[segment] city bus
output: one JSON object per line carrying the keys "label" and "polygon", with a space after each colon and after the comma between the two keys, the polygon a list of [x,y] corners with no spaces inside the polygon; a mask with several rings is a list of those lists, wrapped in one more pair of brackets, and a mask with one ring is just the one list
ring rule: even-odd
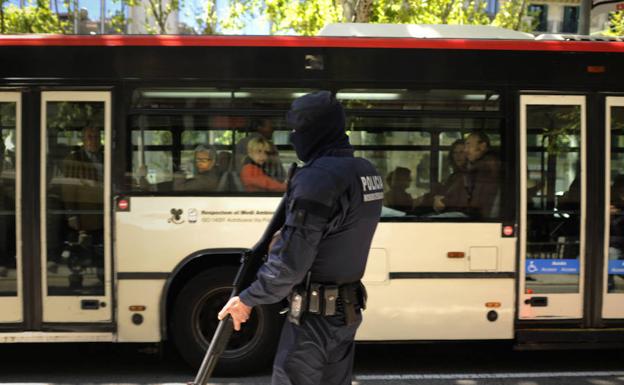
{"label": "city bus", "polygon": [[[363,279],[370,299],[356,340],[364,342],[507,340],[520,349],[622,347],[624,343],[623,175],[624,171],[624,82],[618,71],[624,67],[624,44],[621,40],[534,35],[488,27],[412,26],[363,26],[349,23],[317,37],[261,36],[0,36],[0,171],[0,343],[50,342],[171,343],[191,365],[198,365],[217,324],[216,313],[226,301],[242,253],[258,240],[283,194],[284,169],[297,160],[289,142],[285,114],[294,98],[316,90],[331,90],[346,109],[346,129],[357,156],[370,160],[379,170],[385,185],[384,206]],[[221,373],[252,371],[270,363],[281,328],[283,303],[258,307],[242,330],[234,334],[220,363]],[[277,188],[251,188],[241,177],[250,143],[265,140],[267,161],[258,166]],[[479,151],[474,157],[468,149],[474,137]],[[452,192],[465,197],[464,204],[453,203]]]}

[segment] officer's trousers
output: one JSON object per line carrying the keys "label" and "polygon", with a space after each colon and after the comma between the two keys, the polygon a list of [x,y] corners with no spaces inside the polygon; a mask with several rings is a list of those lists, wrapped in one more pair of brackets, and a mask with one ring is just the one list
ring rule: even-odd
{"label": "officer's trousers", "polygon": [[354,351],[354,338],[357,330],[362,320],[359,310],[355,324],[346,326],[342,315],[327,317],[306,313],[300,325],[285,321],[273,367],[272,385],[351,385],[351,381]]}

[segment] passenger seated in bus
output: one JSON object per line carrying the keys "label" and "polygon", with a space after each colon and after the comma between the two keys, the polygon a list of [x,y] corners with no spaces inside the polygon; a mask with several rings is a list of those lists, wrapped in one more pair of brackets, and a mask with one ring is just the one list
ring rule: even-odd
{"label": "passenger seated in bus", "polygon": [[430,210],[432,209],[437,212],[443,211],[445,207],[444,198],[453,185],[462,181],[467,171],[467,165],[468,163],[465,150],[465,141],[462,139],[458,139],[451,144],[451,148],[448,155],[451,168],[451,174],[441,183],[434,186],[430,192],[420,197],[415,200],[415,206],[421,207]]}
{"label": "passenger seated in bus", "polygon": [[491,149],[489,136],[481,131],[472,131],[465,140],[465,155],[468,163],[466,172],[460,177],[455,177],[453,183],[435,206],[438,211],[460,211],[475,218],[490,218],[498,216],[501,173],[501,167],[499,158]]}
{"label": "passenger seated in bus", "polygon": [[195,148],[194,153],[193,174],[192,178],[186,179],[185,173],[177,173],[174,175],[173,186],[173,191],[195,191],[200,192],[213,191],[217,191],[222,173],[217,166],[217,152],[214,146],[208,146],[200,145]]}
{"label": "passenger seated in bus", "polygon": [[263,166],[267,161],[269,156],[268,154],[271,150],[271,143],[262,137],[258,137],[250,139],[247,146],[247,155],[240,173],[240,178],[246,191],[250,192],[269,191],[281,192],[286,190],[286,184],[270,176],[264,171]]}
{"label": "passenger seated in bus", "polygon": [[100,130],[92,126],[86,126],[82,131],[82,147],[72,152],[64,159],[62,168],[65,181],[61,187],[61,195],[66,210],[87,211],[96,211],[100,213],[82,213],[70,214],[67,221],[69,227],[73,230],[88,234],[91,242],[99,244],[103,243],[103,216],[104,170],[103,161],[104,155],[100,140]]}
{"label": "passenger seated in bus", "polygon": [[396,210],[407,212],[412,210],[414,201],[412,196],[406,191],[409,187],[412,180],[411,177],[411,172],[408,168],[402,167],[397,167],[395,170],[389,173],[386,178],[387,184],[389,186],[389,190],[384,193],[384,198],[383,205]]}
{"label": "passenger seated in bus", "polygon": [[255,119],[251,121],[250,130],[250,134],[249,134],[238,142],[236,146],[235,160],[237,172],[240,172],[244,165],[245,160],[247,157],[247,146],[250,140],[254,138],[263,138],[267,140],[270,146],[270,149],[267,155],[267,160],[263,166],[264,172],[271,177],[281,182],[285,181],[286,177],[286,173],[279,156],[278,150],[272,142],[272,138],[274,130],[271,119],[264,119]]}

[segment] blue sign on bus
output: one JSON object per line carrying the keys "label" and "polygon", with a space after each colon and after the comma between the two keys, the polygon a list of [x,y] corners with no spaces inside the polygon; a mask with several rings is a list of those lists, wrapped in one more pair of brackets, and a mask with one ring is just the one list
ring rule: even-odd
{"label": "blue sign on bus", "polygon": [[613,261],[609,261],[609,268],[608,270],[610,275],[619,274],[624,274],[624,260],[611,260]]}
{"label": "blue sign on bus", "polygon": [[526,274],[579,274],[579,261],[576,259],[526,259]]}

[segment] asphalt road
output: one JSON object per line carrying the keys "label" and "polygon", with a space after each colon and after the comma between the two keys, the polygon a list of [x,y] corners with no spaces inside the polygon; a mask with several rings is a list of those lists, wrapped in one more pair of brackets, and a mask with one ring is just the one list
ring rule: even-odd
{"label": "asphalt road", "polygon": [[[514,351],[508,343],[462,343],[460,344],[359,345],[356,351],[354,384],[369,385],[423,384],[428,385],[452,384],[457,385],[624,385],[624,350],[535,351],[525,352]],[[81,384],[108,385],[163,384],[172,385],[183,384],[193,379],[195,373],[180,360],[174,352],[157,353],[151,345],[93,344],[30,344],[10,345],[0,345],[0,384],[27,384],[31,385],[50,384],[76,385]],[[264,372],[241,378],[216,378],[210,381],[215,384],[270,384],[270,369]]]}

